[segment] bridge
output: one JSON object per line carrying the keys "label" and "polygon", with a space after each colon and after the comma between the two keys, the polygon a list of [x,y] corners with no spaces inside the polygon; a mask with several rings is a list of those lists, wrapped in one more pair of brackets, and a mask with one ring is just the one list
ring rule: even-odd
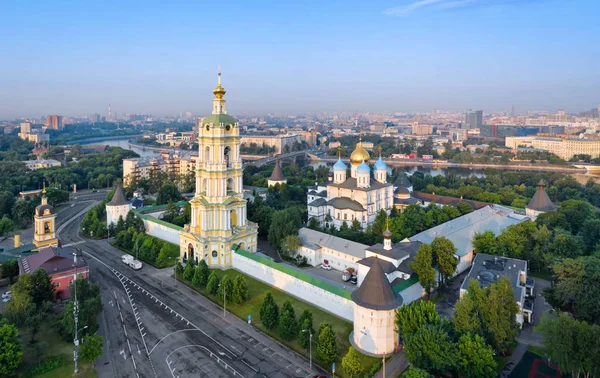
{"label": "bridge", "polygon": [[[301,150],[303,151],[298,151],[276,155],[277,156],[268,156],[258,159],[250,161],[245,161],[244,166],[250,165],[254,165],[258,167],[274,163],[278,159],[283,161],[287,160],[291,160],[296,161],[297,158],[302,157],[308,158],[312,160],[320,160],[320,151],[314,150]],[[256,157],[253,154],[252,157]],[[241,157],[244,158],[244,155]]]}

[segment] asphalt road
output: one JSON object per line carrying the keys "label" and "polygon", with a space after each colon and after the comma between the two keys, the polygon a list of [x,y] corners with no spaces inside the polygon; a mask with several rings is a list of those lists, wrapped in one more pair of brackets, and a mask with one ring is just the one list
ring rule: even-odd
{"label": "asphalt road", "polygon": [[310,372],[308,361],[255,330],[229,313],[224,320],[221,309],[172,278],[172,270],[158,270],[146,264],[140,271],[134,271],[119,260],[122,253],[108,244],[106,240],[93,240],[81,238],[78,230],[86,208],[94,203],[78,201],[72,212],[64,214],[64,220],[59,235],[62,245],[72,245],[82,250],[90,267],[90,279],[100,285],[103,305],[100,323],[100,332],[105,338],[104,355],[95,362],[100,377],[159,377],[163,378],[206,377],[311,377],[322,372],[314,370]]}

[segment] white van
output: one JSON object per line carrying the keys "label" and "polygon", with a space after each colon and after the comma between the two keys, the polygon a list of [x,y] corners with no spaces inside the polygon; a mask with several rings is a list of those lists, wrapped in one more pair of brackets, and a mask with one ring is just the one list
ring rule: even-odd
{"label": "white van", "polygon": [[130,255],[126,254],[127,255],[122,255],[122,262],[125,264],[129,265],[134,259],[134,257]]}
{"label": "white van", "polygon": [[130,267],[135,270],[138,270],[142,268],[142,262],[138,260],[132,260],[129,264]]}

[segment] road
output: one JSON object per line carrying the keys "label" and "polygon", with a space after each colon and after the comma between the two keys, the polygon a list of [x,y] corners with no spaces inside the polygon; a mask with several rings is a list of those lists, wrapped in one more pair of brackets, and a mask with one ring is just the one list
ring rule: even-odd
{"label": "road", "polygon": [[[103,305],[100,323],[100,332],[105,338],[104,355],[95,362],[100,377],[159,377],[163,378],[206,377],[311,377],[322,372],[318,371],[310,372],[308,361],[257,331],[251,326],[229,314],[224,320],[221,308],[171,278],[172,269],[159,270],[145,264],[142,270],[134,271],[119,260],[122,253],[108,244],[106,240],[93,240],[81,238],[79,228],[84,212],[80,211],[76,216],[72,216],[62,227],[58,235],[62,245],[72,245],[82,250],[90,267],[90,279],[100,285]],[[82,204],[76,208],[86,207]]]}

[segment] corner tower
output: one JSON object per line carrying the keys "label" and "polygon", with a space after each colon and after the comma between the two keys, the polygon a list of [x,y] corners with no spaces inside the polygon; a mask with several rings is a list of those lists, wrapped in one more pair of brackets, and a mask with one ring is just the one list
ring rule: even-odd
{"label": "corner tower", "polygon": [[227,114],[224,96],[226,92],[221,83],[221,74],[219,71],[217,87],[213,91],[215,97],[213,101],[212,114],[203,118],[199,125],[198,136],[199,156],[195,170],[195,195],[191,202],[191,223],[184,226],[184,230],[180,231],[180,259],[196,263],[203,258],[210,267],[229,268],[232,263],[232,253],[234,244],[250,252],[256,252],[258,226],[246,219],[246,202],[243,198],[242,180],[243,170],[240,154],[240,143],[239,126],[235,118]]}

